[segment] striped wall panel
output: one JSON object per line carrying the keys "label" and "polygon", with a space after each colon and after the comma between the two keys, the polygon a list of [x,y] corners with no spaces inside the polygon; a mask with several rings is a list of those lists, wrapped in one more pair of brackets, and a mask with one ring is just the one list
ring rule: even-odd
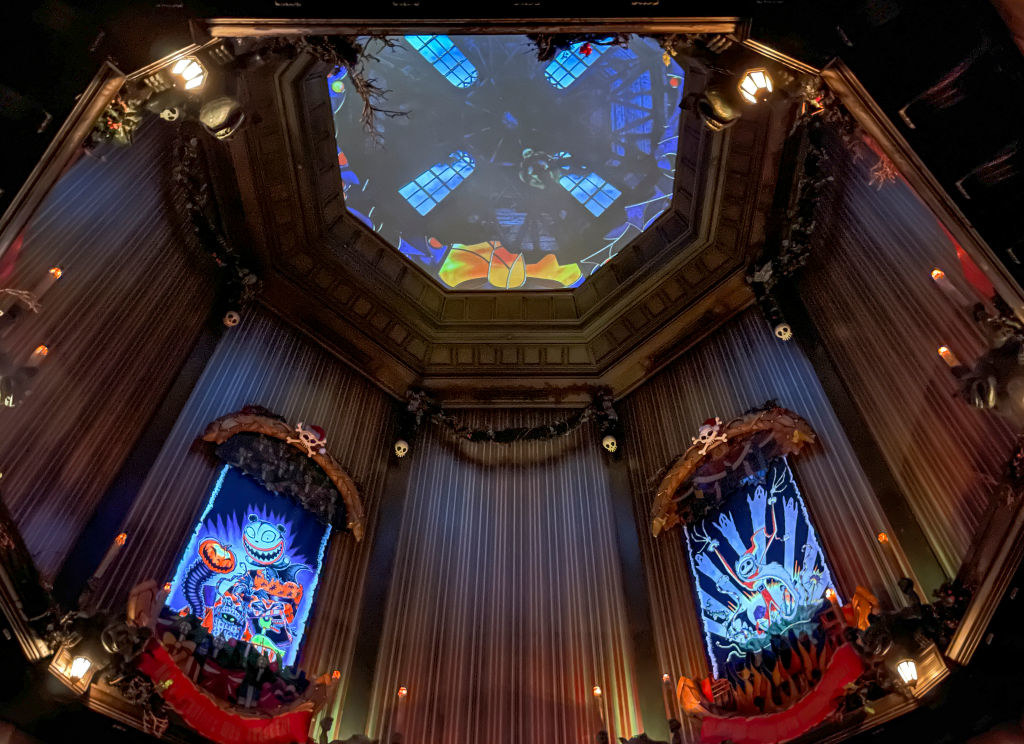
{"label": "striped wall panel", "polygon": [[954,306],[931,280],[930,271],[939,267],[966,296],[973,296],[960,271],[955,246],[930,211],[902,180],[877,188],[870,184],[869,157],[855,163],[833,142],[836,185],[831,200],[819,207],[815,251],[801,282],[801,294],[854,399],[947,574],[956,575],[985,510],[992,482],[999,477],[1012,450],[1013,432],[994,414],[978,411],[955,397],[955,381],[935,349],[948,344],[964,363],[972,364],[984,346],[980,333],[965,311]]}
{"label": "striped wall panel", "polygon": [[[430,425],[415,443],[375,682],[368,735],[388,742],[392,733],[401,733],[404,741],[439,743],[548,741],[573,744],[592,743],[600,726],[591,688],[601,686],[612,736],[630,736],[641,728],[608,477],[602,449],[591,424],[560,440],[506,445],[452,441],[449,434]],[[558,410],[537,413],[514,411],[458,412],[469,423],[497,428],[558,418]],[[402,684],[410,691],[399,707],[396,691]]]}
{"label": "striped wall panel", "polygon": [[[349,368],[272,316],[255,309],[244,316],[241,325],[224,335],[173,428],[122,526],[129,538],[103,577],[100,606],[120,606],[133,584],[148,578],[167,580],[211,489],[218,468],[190,446],[211,420],[249,404],[260,404],[286,417],[289,422],[320,425],[327,433],[329,451],[358,483],[367,515],[367,536],[360,544],[348,532],[337,531],[332,538],[300,664],[312,674],[339,670],[346,681],[356,631],[362,587],[390,446],[393,417],[391,400]],[[344,692],[344,682],[325,712],[339,722]]]}
{"label": "striped wall panel", "polygon": [[[708,673],[681,529],[676,527],[655,539],[650,535],[650,510],[657,487],[657,473],[685,450],[703,421],[718,414],[723,420],[772,399],[806,417],[818,434],[820,442],[792,459],[793,470],[827,552],[842,596],[849,597],[858,584],[868,587],[884,600],[900,602],[896,581],[911,571],[899,550],[883,550],[875,538],[879,530],[894,534],[811,366],[796,344],[777,341],[757,310],[750,310],[724,327],[627,398],[621,407],[626,434],[624,446],[628,461],[648,585],[658,658],[662,669],[673,676],[704,677]],[[689,737],[695,737],[696,729],[687,721]]]}
{"label": "striped wall panel", "polygon": [[31,395],[18,409],[0,409],[0,491],[44,577],[53,578],[187,356],[213,303],[212,268],[175,222],[169,189],[169,127],[146,126],[132,148],[105,146],[79,158],[52,190],[24,232],[21,250],[11,249],[0,261],[0,286],[32,290],[52,266],[63,268],[63,277],[43,296],[41,313],[21,316],[0,343],[24,360],[39,343],[50,347]]}

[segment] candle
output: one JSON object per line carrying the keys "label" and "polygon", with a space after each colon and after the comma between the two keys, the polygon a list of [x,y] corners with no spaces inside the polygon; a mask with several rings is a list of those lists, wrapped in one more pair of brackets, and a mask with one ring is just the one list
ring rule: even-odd
{"label": "candle", "polygon": [[937,351],[940,356],[947,364],[950,368],[954,368],[960,366],[960,362],[956,356],[947,346],[944,345],[939,347]]}
{"label": "candle", "polygon": [[666,720],[678,719],[673,701],[673,687],[670,674],[664,673],[662,676],[662,682],[663,700],[665,708]]}
{"label": "candle", "polygon": [[119,551],[121,547],[125,544],[127,536],[123,531],[115,539],[108,550],[92,578],[97,579],[101,578],[107,568]]}
{"label": "candle", "polygon": [[955,305],[959,307],[970,307],[972,304],[949,280],[945,274],[941,269],[936,268],[931,271],[931,277],[939,288],[950,300]]}
{"label": "candle", "polygon": [[31,368],[39,367],[48,355],[49,351],[48,347],[44,345],[39,345],[33,352],[29,359],[27,366]]}
{"label": "candle", "polygon": [[400,742],[402,739],[402,732],[404,725],[404,716],[405,702],[408,696],[408,688],[404,685],[398,687],[397,694],[397,701],[395,719],[391,740]]}
{"label": "candle", "polygon": [[594,685],[592,689],[592,694],[598,718],[598,740],[601,740],[603,732],[607,736],[607,728],[603,705],[603,692],[601,686]]}

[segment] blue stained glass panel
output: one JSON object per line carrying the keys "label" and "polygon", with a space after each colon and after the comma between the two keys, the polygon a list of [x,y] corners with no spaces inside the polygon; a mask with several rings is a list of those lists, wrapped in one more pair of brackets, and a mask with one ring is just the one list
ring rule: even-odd
{"label": "blue stained glass panel", "polygon": [[583,176],[572,174],[568,174],[560,178],[560,184],[578,201],[595,216],[599,216],[620,196],[622,192],[610,184],[597,174],[592,172]]}
{"label": "blue stained glass panel", "polygon": [[773,459],[759,478],[755,476],[727,496],[719,513],[685,529],[685,539],[703,626],[707,653],[716,678],[727,664],[768,647],[772,636],[814,631],[814,617],[828,589],[836,591],[825,556],[785,457]]}
{"label": "blue stained glass panel", "polygon": [[[548,82],[557,89],[563,89],[567,88],[598,60],[608,47],[604,45],[595,43],[574,43],[570,48],[559,53],[546,67],[544,73]],[[589,53],[584,52],[589,49]]]}
{"label": "blue stained glass panel", "polygon": [[475,67],[451,40],[448,36],[406,35],[405,40],[418,52],[454,86],[460,88],[468,88],[480,77]]}

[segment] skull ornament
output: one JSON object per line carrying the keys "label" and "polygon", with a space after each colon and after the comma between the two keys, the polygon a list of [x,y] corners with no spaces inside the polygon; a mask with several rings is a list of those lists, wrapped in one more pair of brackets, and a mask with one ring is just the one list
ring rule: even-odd
{"label": "skull ornament", "polygon": [[232,310],[227,312],[223,318],[223,324],[227,327],[232,327],[237,326],[240,322],[240,314],[236,311]]}
{"label": "skull ornament", "polygon": [[605,436],[602,440],[602,446],[609,452],[613,453],[617,451],[618,444],[615,436],[610,434]]}
{"label": "skull ornament", "polygon": [[717,418],[711,419],[707,419],[698,431],[698,436],[691,439],[692,447],[701,447],[700,453],[703,457],[709,450],[716,445],[727,441],[727,436],[718,434],[722,424],[721,419]]}
{"label": "skull ornament", "polygon": [[307,457],[312,457],[313,453],[326,454],[326,436],[322,428],[315,426],[305,428],[303,422],[299,422],[295,430],[299,438],[287,437],[286,442],[300,446],[306,450]]}
{"label": "skull ornament", "polygon": [[177,121],[181,116],[181,111],[178,107],[170,106],[160,111],[159,116],[162,119],[169,122]]}
{"label": "skull ornament", "polygon": [[789,341],[793,336],[792,329],[788,323],[783,322],[778,324],[774,328],[774,333],[776,337],[783,341]]}
{"label": "skull ornament", "polygon": [[402,458],[406,456],[410,449],[409,445],[407,441],[403,439],[398,439],[394,445],[394,450],[395,454],[398,458]]}

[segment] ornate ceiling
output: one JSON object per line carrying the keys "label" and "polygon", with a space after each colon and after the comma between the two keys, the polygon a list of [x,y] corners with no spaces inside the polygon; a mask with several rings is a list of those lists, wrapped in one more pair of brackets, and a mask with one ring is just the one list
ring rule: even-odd
{"label": "ornate ceiling", "polygon": [[[487,123],[464,121],[433,145],[413,130],[425,121],[441,129],[456,104],[439,100],[434,111],[426,94],[404,99],[417,102],[404,124],[382,125],[393,173],[376,194],[378,202],[361,200],[374,184],[374,150],[353,141],[357,135],[339,111],[339,86],[328,87],[326,66],[305,55],[277,67],[267,65],[242,77],[240,95],[254,117],[230,145],[245,230],[263,266],[263,301],[389,392],[401,396],[409,386],[422,385],[442,395],[447,405],[569,403],[588,399],[593,386],[606,385],[622,395],[753,301],[743,273],[764,242],[765,221],[773,199],[781,145],[793,111],[785,101],[749,108],[737,125],[713,134],[690,112],[671,108],[679,129],[650,139],[652,148],[667,137],[677,137],[674,162],[664,167],[671,150],[657,151],[648,187],[669,191],[666,209],[643,212],[633,229],[596,271],[582,260],[595,234],[600,241],[631,220],[624,199],[614,198],[604,211],[615,216],[588,233],[580,201],[557,179],[594,172],[623,193],[634,180],[615,161],[614,142],[568,134],[567,146],[546,138],[533,102],[506,101],[494,90],[481,95],[513,141],[490,162],[494,135],[476,135]],[[500,221],[486,186],[474,186],[471,176],[425,216],[397,192],[457,146],[524,195],[549,190],[537,211],[540,255],[581,266],[580,279],[569,283],[509,278],[521,253],[527,274],[537,245]],[[439,270],[456,247],[489,242],[492,228],[511,257],[501,277],[489,265],[451,290]],[[645,63],[649,70],[682,78],[682,97],[704,89],[708,72],[687,58],[664,61],[659,53]],[[545,245],[542,228],[572,206],[580,222]],[[482,47],[503,54],[508,36],[465,45],[472,59]],[[607,101],[593,120],[595,131],[609,127],[613,115]],[[403,209],[409,228],[381,217]],[[417,250],[438,248],[433,264],[405,244]],[[436,230],[417,220],[437,212]],[[528,186],[532,177],[547,179],[544,190]],[[556,156],[564,150],[572,156],[563,163]],[[506,113],[522,128],[510,127]],[[386,85],[400,87],[395,75]],[[526,148],[544,156],[531,159]]]}

